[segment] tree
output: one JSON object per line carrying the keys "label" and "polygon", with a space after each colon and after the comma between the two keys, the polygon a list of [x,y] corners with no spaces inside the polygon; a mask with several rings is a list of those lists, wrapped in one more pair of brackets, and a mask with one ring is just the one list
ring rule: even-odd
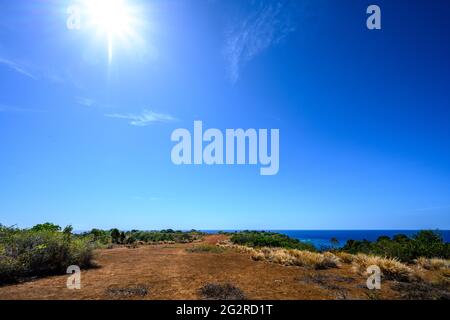
{"label": "tree", "polygon": [[37,232],[44,231],[53,232],[57,232],[61,231],[61,227],[52,223],[47,222],[47,223],[35,225],[35,226],[31,228],[31,231],[35,231]]}
{"label": "tree", "polygon": [[440,233],[436,231],[428,230],[423,230],[414,235],[414,239],[419,242],[430,245],[443,243],[443,239]]}
{"label": "tree", "polygon": [[69,225],[65,227],[63,231],[64,235],[64,237],[68,240],[70,240],[70,236],[72,235],[73,227],[70,225]]}
{"label": "tree", "polygon": [[125,243],[126,236],[124,232],[122,231],[120,234],[120,243],[123,244]]}
{"label": "tree", "polygon": [[132,244],[136,242],[136,238],[132,235],[130,235],[126,240],[126,244]]}
{"label": "tree", "polygon": [[73,231],[73,229],[72,225],[69,225],[65,227],[63,231],[63,233],[67,235],[71,235]]}
{"label": "tree", "polygon": [[390,238],[390,237],[382,235],[383,236],[380,236],[377,238],[377,242],[388,241],[392,240]]}
{"label": "tree", "polygon": [[111,230],[111,235],[112,243],[118,244],[120,239],[119,240],[120,236],[120,231],[117,229],[115,228]]}
{"label": "tree", "polygon": [[330,243],[331,243],[333,247],[335,247],[339,245],[339,240],[337,238],[333,237],[330,239]]}
{"label": "tree", "polygon": [[410,240],[410,239],[407,235],[403,234],[396,234],[398,235],[394,235],[393,239],[394,241],[399,243],[404,242],[406,242]]}

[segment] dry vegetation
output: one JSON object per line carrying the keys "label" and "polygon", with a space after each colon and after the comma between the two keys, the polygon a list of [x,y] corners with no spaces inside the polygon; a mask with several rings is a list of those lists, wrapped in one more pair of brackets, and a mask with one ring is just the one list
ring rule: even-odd
{"label": "dry vegetation", "polygon": [[[433,259],[421,258],[417,259],[416,263],[409,265],[401,262],[395,258],[389,258],[363,254],[351,254],[343,252],[325,252],[321,253],[302,250],[278,248],[271,248],[267,247],[257,248],[233,244],[229,241],[223,241],[217,245],[222,248],[230,248],[249,255],[254,261],[265,261],[287,266],[298,266],[318,270],[322,269],[339,268],[343,264],[351,264],[354,271],[360,275],[366,276],[366,271],[369,266],[375,265],[379,267],[383,278],[387,280],[393,280],[406,282],[417,281],[426,281],[441,285],[449,285],[450,268],[449,270],[450,261],[443,259]],[[431,277],[427,277],[425,271],[438,271]]]}
{"label": "dry vegetation", "polygon": [[340,261],[338,257],[332,253],[328,252],[323,253],[319,253],[294,249],[273,248],[265,247],[259,249],[239,245],[235,245],[228,243],[222,243],[218,245],[222,247],[237,249],[236,250],[250,254],[253,260],[260,261],[266,261],[289,266],[300,266],[315,269],[326,269],[339,267]]}
{"label": "dry vegetation", "polygon": [[187,252],[196,253],[222,253],[224,250],[225,249],[218,246],[209,244],[199,244],[197,245],[196,245],[186,249]]}
{"label": "dry vegetation", "polygon": [[416,260],[416,264],[421,267],[427,270],[446,270],[450,269],[450,260],[435,258],[427,258],[421,257]]}
{"label": "dry vegetation", "polygon": [[421,278],[414,269],[394,258],[386,258],[375,256],[362,254],[358,254],[354,256],[352,264],[355,271],[361,274],[365,274],[368,267],[374,265],[379,267],[381,271],[383,277],[390,280],[407,281],[419,280]]}
{"label": "dry vegetation", "polygon": [[222,284],[214,283],[208,283],[199,289],[199,293],[202,298],[206,300],[245,300],[246,297],[243,291],[239,288],[229,283]]}

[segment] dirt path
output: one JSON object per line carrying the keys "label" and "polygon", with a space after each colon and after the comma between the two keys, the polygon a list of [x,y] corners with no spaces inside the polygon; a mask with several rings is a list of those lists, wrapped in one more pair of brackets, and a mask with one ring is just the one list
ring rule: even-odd
{"label": "dirt path", "polygon": [[[199,299],[198,289],[207,283],[231,283],[243,290],[248,299],[368,299],[368,290],[363,288],[366,280],[355,275],[348,266],[338,269],[318,271],[295,267],[287,267],[269,263],[252,261],[248,255],[226,250],[222,253],[206,253],[189,252],[185,250],[197,244],[175,244],[169,245],[142,246],[135,249],[121,248],[98,250],[96,260],[99,267],[82,272],[82,290],[70,290],[66,288],[67,276],[55,276],[11,286],[0,287],[0,299],[152,299]],[[138,294],[125,296],[110,292],[144,286],[149,292],[143,296]],[[218,235],[205,237],[204,243],[213,244],[224,237]],[[381,293],[384,298],[392,297],[392,293],[387,286]]]}

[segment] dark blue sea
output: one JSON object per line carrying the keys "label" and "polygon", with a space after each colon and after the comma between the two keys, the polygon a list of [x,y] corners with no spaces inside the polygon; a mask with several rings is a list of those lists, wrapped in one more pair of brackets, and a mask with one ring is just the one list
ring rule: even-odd
{"label": "dark blue sea", "polygon": [[[272,231],[288,235],[290,237],[295,238],[303,242],[308,242],[312,244],[318,249],[329,248],[333,245],[330,243],[331,238],[336,238],[339,242],[338,247],[344,246],[347,240],[363,240],[374,241],[381,236],[387,236],[391,237],[397,234],[404,234],[410,237],[417,233],[419,230],[269,230]],[[445,242],[450,242],[450,230],[438,230]],[[216,231],[209,230],[205,232],[215,233]]]}

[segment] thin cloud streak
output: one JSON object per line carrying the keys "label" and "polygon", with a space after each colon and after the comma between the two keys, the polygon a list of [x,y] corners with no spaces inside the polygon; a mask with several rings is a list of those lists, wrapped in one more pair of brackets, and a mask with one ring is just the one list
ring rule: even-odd
{"label": "thin cloud streak", "polygon": [[76,96],[78,97],[75,97],[75,102],[79,105],[83,107],[92,108],[103,108],[105,109],[110,108],[114,108],[114,106],[112,105],[102,103],[92,98],[80,96]]}
{"label": "thin cloud streak", "polygon": [[253,13],[249,15],[239,24],[228,32],[224,52],[228,64],[230,80],[233,84],[237,82],[240,76],[241,69],[254,58],[272,46],[281,42],[287,35],[295,30],[290,21],[288,4],[284,3],[270,4],[259,2],[259,6]]}
{"label": "thin cloud streak", "polygon": [[129,124],[133,126],[144,127],[149,125],[153,123],[170,122],[178,120],[168,114],[157,113],[149,110],[145,110],[140,114],[109,114],[105,115],[106,117],[113,118],[129,120]]}
{"label": "thin cloud streak", "polygon": [[82,84],[76,79],[73,74],[73,70],[67,68],[57,69],[41,65],[37,65],[32,63],[26,62],[21,62],[17,59],[10,59],[0,55],[0,67],[4,66],[16,72],[34,80],[42,80],[51,82],[57,84],[70,84],[78,88],[83,88]]}
{"label": "thin cloud streak", "polygon": [[93,99],[82,97],[76,97],[76,101],[79,105],[87,107],[92,107],[96,105],[96,103]]}
{"label": "thin cloud streak", "polygon": [[2,64],[19,73],[28,77],[32,79],[37,80],[37,77],[29,72],[25,70],[25,68],[16,62],[8,59],[2,58],[0,56],[0,64]]}

